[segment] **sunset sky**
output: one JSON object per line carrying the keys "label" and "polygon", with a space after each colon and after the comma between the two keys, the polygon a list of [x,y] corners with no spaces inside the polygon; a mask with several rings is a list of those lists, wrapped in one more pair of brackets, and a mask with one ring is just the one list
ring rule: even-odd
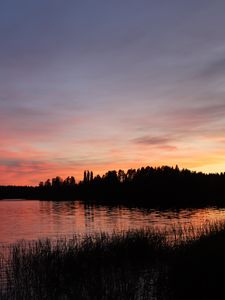
{"label": "sunset sky", "polygon": [[1,0],[0,5],[0,179],[0,184],[23,184],[36,185],[40,181],[58,175],[62,177],[74,175],[77,180],[81,179],[84,169],[93,170],[94,175],[114,169],[125,169],[146,166],[176,165],[198,171],[211,172],[225,171],[225,0],[172,0],[168,1],[132,0],[51,0]]}

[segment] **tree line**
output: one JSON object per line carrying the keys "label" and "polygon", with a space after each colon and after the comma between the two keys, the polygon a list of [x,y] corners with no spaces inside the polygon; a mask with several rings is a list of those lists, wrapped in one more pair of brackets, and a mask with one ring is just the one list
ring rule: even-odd
{"label": "tree line", "polygon": [[166,166],[158,167],[152,167],[148,166],[136,169],[120,170],[110,170],[101,176],[99,175],[94,176],[93,172],[89,170],[85,170],[81,181],[77,182],[74,176],[70,176],[64,179],[59,176],[40,182],[37,187],[0,186],[0,198],[14,198],[37,199],[62,200],[74,200],[78,199],[88,201],[95,201],[103,203],[145,205],[150,206],[199,206],[211,204],[216,205],[225,205],[225,173],[221,173],[207,174],[200,172],[191,171],[187,169],[179,169],[179,166],[173,167]]}

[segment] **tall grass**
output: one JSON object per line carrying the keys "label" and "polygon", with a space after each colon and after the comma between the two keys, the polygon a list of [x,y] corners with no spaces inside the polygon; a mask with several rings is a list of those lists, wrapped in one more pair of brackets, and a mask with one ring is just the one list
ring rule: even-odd
{"label": "tall grass", "polygon": [[75,236],[70,239],[61,239],[53,242],[48,239],[31,242],[18,242],[10,247],[9,260],[9,267],[6,272],[7,276],[7,285],[0,299],[140,299],[138,298],[147,299],[155,293],[153,286],[153,282],[157,281],[156,263],[160,256],[164,256],[165,241],[165,237],[150,230],[138,230],[109,235],[104,233],[82,237]]}
{"label": "tall grass", "polygon": [[169,268],[168,286],[170,287],[171,295],[172,295],[170,299],[177,300],[201,299],[208,300],[214,299],[219,300],[225,300],[225,223],[213,223],[197,230],[194,238],[181,243],[179,246],[174,249],[172,257],[168,260]]}
{"label": "tall grass", "polygon": [[[81,237],[76,235],[69,239],[60,239],[53,241],[48,239],[29,242],[21,241],[9,247],[7,262],[3,260],[5,281],[2,285],[2,289],[0,293],[0,299],[86,299],[100,300],[105,299],[142,299],[208,299],[201,286],[207,281],[208,286],[211,279],[212,290],[207,290],[210,297],[214,291],[214,299],[220,299],[216,293],[220,290],[225,300],[225,289],[219,280],[219,288],[213,278],[219,274],[225,283],[225,224],[217,223],[215,224],[206,224],[203,228],[186,227],[162,231],[150,229],[135,230],[110,234],[103,233]],[[194,293],[192,287],[199,290]],[[213,275],[208,274],[213,271]],[[222,270],[224,266],[224,275]]]}

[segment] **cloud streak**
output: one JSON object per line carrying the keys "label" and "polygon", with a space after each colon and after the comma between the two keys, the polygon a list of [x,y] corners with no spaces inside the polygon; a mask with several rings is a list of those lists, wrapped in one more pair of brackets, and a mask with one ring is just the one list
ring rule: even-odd
{"label": "cloud streak", "polygon": [[141,136],[143,137],[136,138],[132,140],[133,143],[145,146],[148,146],[160,149],[166,151],[172,151],[177,150],[177,147],[169,144],[172,142],[174,142],[174,140],[169,138],[170,137],[159,137],[161,136],[156,137],[146,136]]}

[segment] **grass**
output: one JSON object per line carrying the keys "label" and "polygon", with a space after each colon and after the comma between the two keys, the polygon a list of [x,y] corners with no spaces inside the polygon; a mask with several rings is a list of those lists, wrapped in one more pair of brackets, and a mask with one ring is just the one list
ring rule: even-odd
{"label": "grass", "polygon": [[225,299],[225,224],[219,223],[221,224],[214,224],[208,225],[198,237],[198,238],[181,243],[175,250],[172,258],[169,262],[170,266],[169,279],[168,285],[172,291],[173,299],[205,299],[215,299],[220,300]]}
{"label": "grass", "polygon": [[198,230],[192,227],[162,232],[151,229],[134,230],[125,232],[109,234],[104,233],[83,237],[75,236],[70,239],[60,239],[53,242],[47,239],[30,242],[22,241],[10,246],[7,265],[4,261],[6,271],[5,275],[6,283],[0,294],[0,299],[91,299],[95,300],[108,299],[130,299],[174,299],[225,299],[225,224],[218,223],[216,224],[208,224]]}

